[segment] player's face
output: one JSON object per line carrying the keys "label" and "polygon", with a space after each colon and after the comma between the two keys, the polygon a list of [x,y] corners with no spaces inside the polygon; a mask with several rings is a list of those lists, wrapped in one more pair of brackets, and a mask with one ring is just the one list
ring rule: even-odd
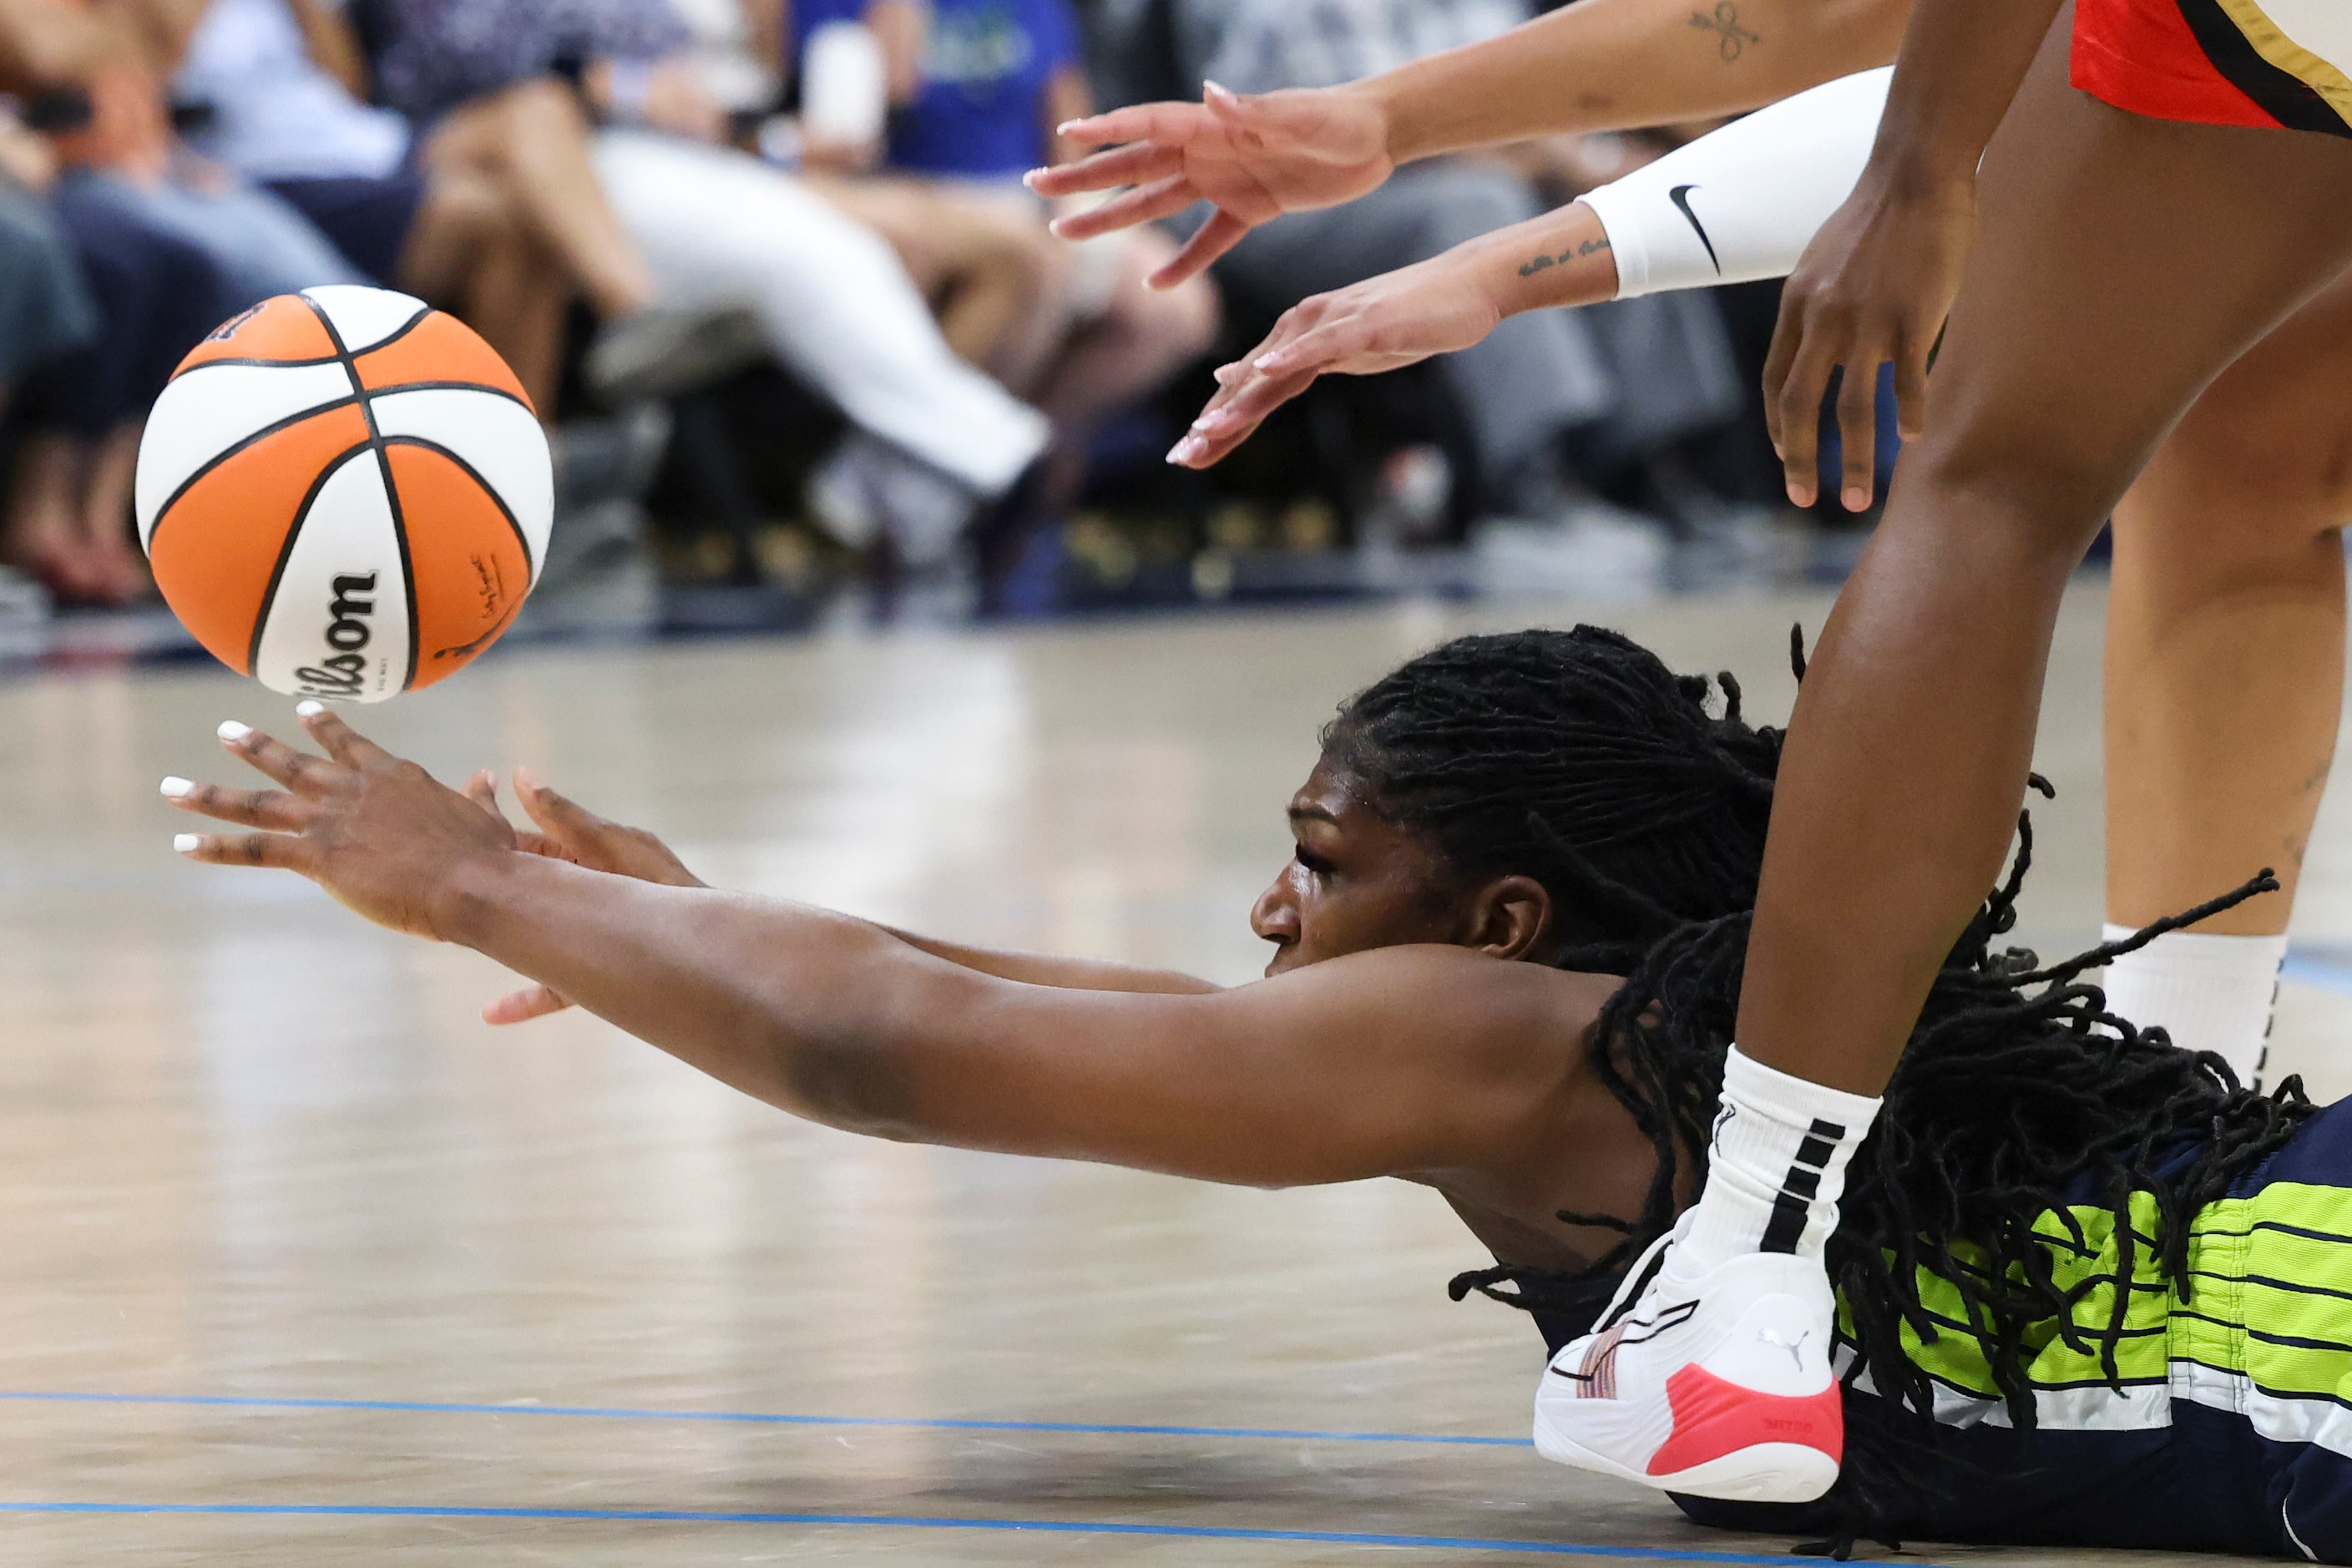
{"label": "player's face", "polygon": [[1412,830],[1382,817],[1361,799],[1353,782],[1326,758],[1289,803],[1288,816],[1297,850],[1255,905],[1251,921],[1255,933],[1277,946],[1265,972],[1271,975],[1322,960],[1384,946],[1454,941],[1462,924],[1460,882],[1432,847]]}

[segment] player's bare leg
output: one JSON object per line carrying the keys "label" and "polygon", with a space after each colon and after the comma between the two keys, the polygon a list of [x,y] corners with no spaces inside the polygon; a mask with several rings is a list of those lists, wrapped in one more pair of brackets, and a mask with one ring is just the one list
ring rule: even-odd
{"label": "player's bare leg", "polygon": [[2071,16],[2052,30],[1983,163],[1979,235],[1928,395],[1925,435],[1906,456],[1883,522],[1829,623],[1799,701],[1781,772],[1708,1186],[1657,1267],[1595,1334],[1562,1351],[1538,1396],[1537,1441],[1550,1457],[1671,1489],[1799,1500],[1827,1488],[1843,1442],[1821,1394],[1832,1315],[1821,1258],[1844,1175],[1940,963],[1998,874],[2024,790],[2050,635],[2065,585],[2089,541],[2155,447],[2210,381],[2352,260],[2352,142],[2334,137],[2157,121],[2112,110],[2065,85]]}
{"label": "player's bare leg", "polygon": [[2208,899],[2269,865],[2283,892],[2249,902],[2119,960],[2105,979],[2112,1007],[2136,1021],[2162,1020],[2180,1045],[2220,1051],[2248,1079],[2259,1071],[2289,912],[2336,742],[2345,650],[2345,568],[2340,528],[2352,514],[2352,428],[2343,415],[2342,390],[2352,373],[2352,279],[2338,281],[2231,366],[2197,401],[2117,507],[2105,672],[2107,919],[2115,928],[2135,928]]}

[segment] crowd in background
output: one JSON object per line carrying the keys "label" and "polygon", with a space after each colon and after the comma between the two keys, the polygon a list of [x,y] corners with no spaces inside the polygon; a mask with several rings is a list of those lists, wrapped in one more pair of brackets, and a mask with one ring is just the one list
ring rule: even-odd
{"label": "crowd in background", "polygon": [[1513,26],[1535,7],[1517,0],[0,0],[0,384],[5,397],[0,563],[70,605],[130,605],[151,595],[130,517],[141,418],[181,356],[219,321],[275,293],[331,282],[396,287],[457,313],[508,358],[547,426],[559,473],[551,577],[644,547],[648,518],[689,536],[667,563],[743,584],[804,574],[819,559],[875,583],[949,585],[985,607],[1045,606],[1071,552],[1101,554],[1105,517],[1176,531],[1172,552],[1512,542],[1576,565],[1656,553],[1771,493],[1749,388],[1769,305],[1728,290],[1515,317],[1473,350],[1393,379],[1320,387],[1218,476],[1179,475],[1156,460],[1207,390],[1204,368],[1240,351],[1299,299],[1414,261],[1566,199],[1655,151],[1640,138],[1592,137],[1412,166],[1361,203],[1265,225],[1203,278],[1165,293],[1140,286],[1184,233],[1184,222],[1070,245],[1019,176],[1060,153],[1054,127],[1103,104],[1195,93],[1205,77],[1244,91],[1342,81]]}

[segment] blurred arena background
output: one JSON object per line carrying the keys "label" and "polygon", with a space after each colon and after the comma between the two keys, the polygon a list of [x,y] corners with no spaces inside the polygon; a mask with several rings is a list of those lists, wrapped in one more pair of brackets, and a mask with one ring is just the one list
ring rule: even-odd
{"label": "blurred arena background", "polygon": [[215,324],[269,294],[334,280],[405,288],[460,314],[506,353],[541,407],[558,458],[560,514],[548,573],[521,637],[804,629],[834,619],[1021,618],[1198,604],[1571,592],[1618,596],[1837,577],[1868,520],[1783,506],[1754,390],[1778,292],[1769,283],[1516,319],[1458,359],[1317,385],[1220,468],[1198,475],[1160,461],[1212,389],[1209,369],[1249,347],[1289,305],[1560,203],[1670,146],[1676,135],[1583,136],[1422,165],[1346,213],[1300,215],[1252,238],[1205,279],[1163,295],[1139,287],[1185,225],[1066,245],[1017,177],[1058,152],[1051,126],[1089,108],[1192,92],[1204,76],[1246,89],[1338,81],[1505,29],[1531,13],[1527,0],[1402,0],[1373,6],[1224,0],[1042,0],[927,8],[899,0],[6,0],[0,7],[0,375],[8,384],[0,649],[16,661],[193,652],[155,603],[125,522],[140,417],[177,358]]}

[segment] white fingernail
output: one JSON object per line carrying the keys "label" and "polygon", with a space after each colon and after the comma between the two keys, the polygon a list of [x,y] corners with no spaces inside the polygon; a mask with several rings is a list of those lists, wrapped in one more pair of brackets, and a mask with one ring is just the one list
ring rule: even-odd
{"label": "white fingernail", "polygon": [[195,786],[190,780],[174,775],[167,776],[161,781],[160,791],[164,798],[174,799],[183,798],[194,793]]}
{"label": "white fingernail", "polygon": [[183,854],[192,854],[199,847],[201,841],[200,836],[194,834],[181,834],[173,836],[173,847],[175,852]]}
{"label": "white fingernail", "polygon": [[298,704],[295,711],[298,717],[305,719],[317,717],[325,711],[324,706],[320,700],[309,700]]}
{"label": "white fingernail", "polygon": [[224,741],[233,742],[241,742],[252,733],[251,726],[230,719],[222,722],[217,728],[216,734]]}

